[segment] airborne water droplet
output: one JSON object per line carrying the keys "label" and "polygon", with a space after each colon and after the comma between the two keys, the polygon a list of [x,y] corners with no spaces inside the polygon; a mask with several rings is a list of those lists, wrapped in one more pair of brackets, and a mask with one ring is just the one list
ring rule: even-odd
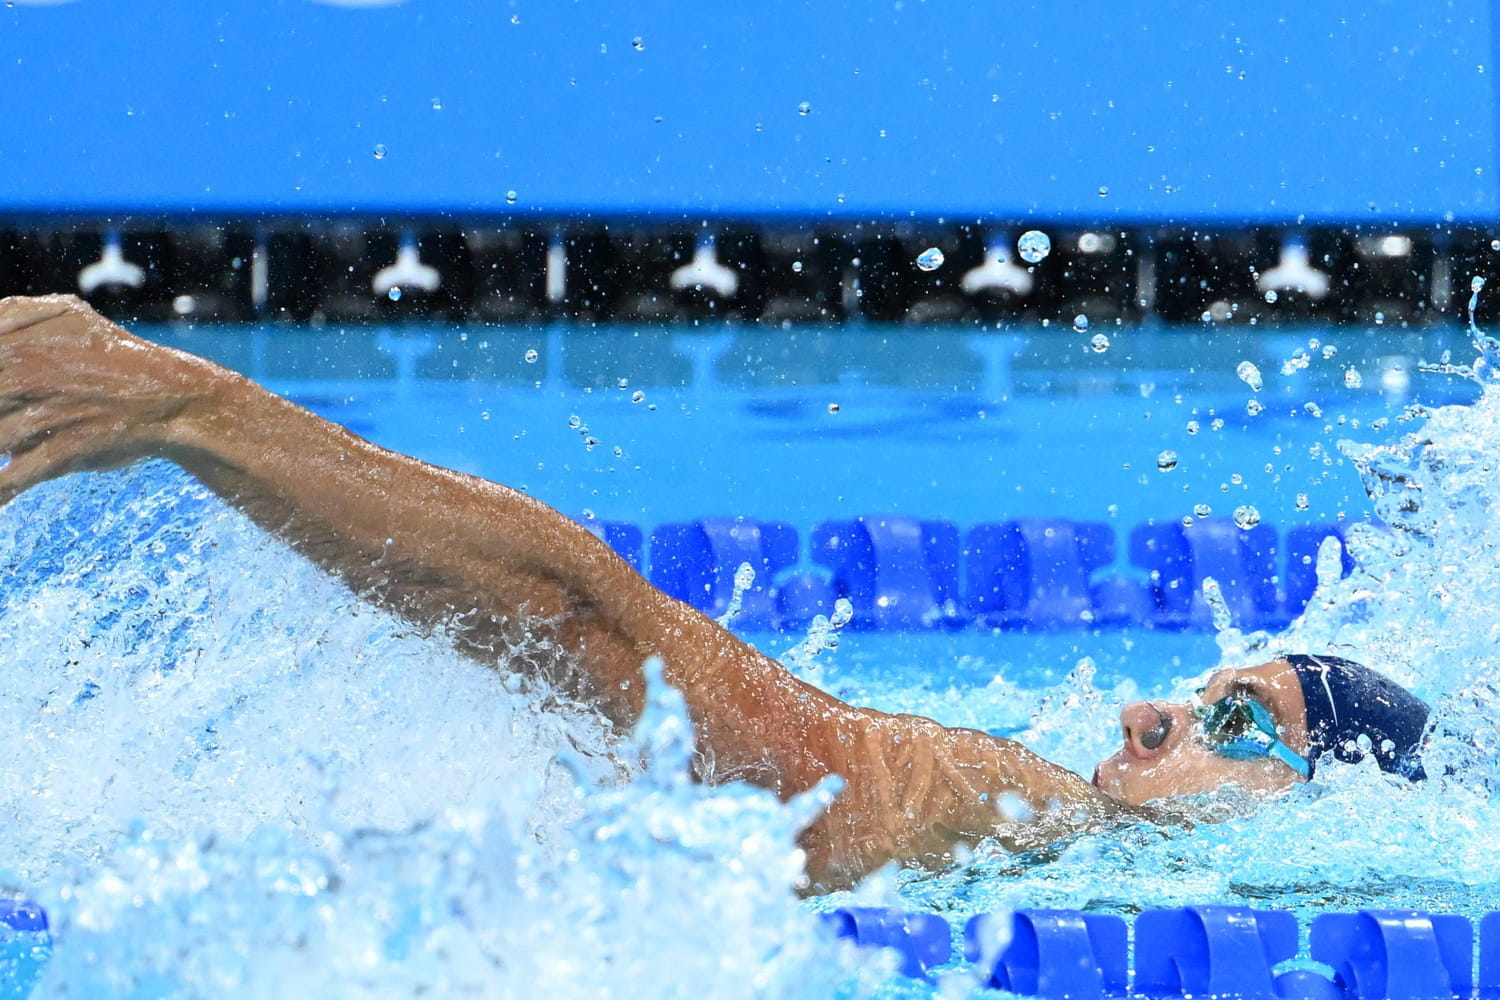
{"label": "airborne water droplet", "polygon": [[518,199],[518,193],[514,189],[506,191],[506,200],[508,204],[515,204]]}
{"label": "airborne water droplet", "polygon": [[637,389],[632,395],[632,403],[639,404],[645,400],[645,393],[641,390]]}
{"label": "airborne water droplet", "polygon": [[635,36],[632,40],[632,46],[637,51],[643,51],[645,46],[642,36]]}
{"label": "airborne water droplet", "polygon": [[579,429],[582,424],[581,418],[575,414],[568,417],[568,426],[572,429]]}
{"label": "airborne water droplet", "polygon": [[1274,289],[1269,289],[1264,294],[1264,300],[1268,303],[1275,304],[1278,299],[1278,292]]}
{"label": "airborne water droplet", "polygon": [[1157,462],[1158,469],[1164,472],[1173,470],[1177,467],[1179,459],[1178,454],[1174,451],[1169,449],[1161,452],[1158,457]]}
{"label": "airborne water droplet", "polygon": [[1347,388],[1356,389],[1361,387],[1363,383],[1362,376],[1355,367],[1352,366],[1344,372],[1344,383]]}
{"label": "airborne water droplet", "polygon": [[388,152],[387,147],[383,144],[376,144],[373,150],[373,154],[376,159],[384,159],[387,155]]}
{"label": "airborne water droplet", "polygon": [[1259,400],[1252,399],[1247,402],[1246,408],[1247,412],[1250,416],[1257,416],[1263,411],[1263,407]]}
{"label": "airborne water droplet", "polygon": [[1083,314],[1077,314],[1073,320],[1073,327],[1076,332],[1081,333],[1087,332],[1090,324],[1088,317]]}
{"label": "airborne water droplet", "polygon": [[798,113],[801,115],[806,116],[810,114],[811,108],[810,102],[806,101],[801,101],[798,106]]}
{"label": "airborne water droplet", "polygon": [[1260,523],[1261,515],[1257,508],[1252,505],[1243,505],[1236,508],[1233,515],[1233,519],[1236,525],[1242,529],[1249,530]]}
{"label": "airborne water droplet", "polygon": [[838,413],[840,410],[840,404],[836,402],[832,403],[829,403],[827,409],[830,414]]}
{"label": "airborne water droplet", "polygon": [[930,247],[921,253],[916,259],[916,263],[919,269],[925,272],[935,271],[943,265],[945,257],[938,247]]}
{"label": "airborne water droplet", "polygon": [[1471,292],[1476,293],[1480,292],[1484,286],[1485,282],[1485,278],[1478,276],[1474,276],[1471,281]]}
{"label": "airborne water droplet", "polygon": [[1038,263],[1049,255],[1051,248],[1050,238],[1045,234],[1036,230],[1029,230],[1021,235],[1017,244],[1018,253],[1024,261],[1030,264]]}
{"label": "airborne water droplet", "polygon": [[1198,517],[1208,517],[1211,513],[1211,505],[1199,503],[1193,509],[1193,513]]}
{"label": "airborne water droplet", "polygon": [[1309,499],[1306,493],[1297,493],[1295,500],[1296,509],[1300,511],[1305,511],[1309,509]]}
{"label": "airborne water droplet", "polygon": [[1107,197],[1109,192],[1108,186],[1103,186],[1101,185],[1098,189],[1098,196],[1101,198]]}
{"label": "airborne water droplet", "polygon": [[1263,382],[1261,373],[1257,366],[1250,361],[1246,360],[1240,362],[1236,369],[1237,376],[1255,391],[1260,391],[1263,386]]}
{"label": "airborne water droplet", "polygon": [[1096,353],[1104,353],[1110,348],[1110,340],[1104,333],[1097,333],[1091,340],[1091,348]]}
{"label": "airborne water droplet", "polygon": [[533,349],[529,349],[525,352],[524,359],[528,364],[533,364],[537,362],[539,355],[537,351]]}
{"label": "airborne water droplet", "polygon": [[387,291],[387,296],[390,301],[395,302],[400,300],[402,296],[402,289],[398,286],[393,286]]}

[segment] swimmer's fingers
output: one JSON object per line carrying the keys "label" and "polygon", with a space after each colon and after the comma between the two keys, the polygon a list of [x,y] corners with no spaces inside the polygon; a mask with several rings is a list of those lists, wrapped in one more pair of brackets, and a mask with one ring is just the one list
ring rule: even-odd
{"label": "swimmer's fingers", "polygon": [[62,433],[73,432],[82,434],[81,425],[89,421],[90,417],[81,415],[60,416],[50,406],[23,403],[12,407],[0,407],[0,454],[18,455],[31,450],[44,441]]}
{"label": "swimmer's fingers", "polygon": [[75,430],[54,434],[25,451],[12,453],[9,464],[0,469],[0,506],[5,506],[18,495],[41,483],[74,471],[92,467],[90,437]]}

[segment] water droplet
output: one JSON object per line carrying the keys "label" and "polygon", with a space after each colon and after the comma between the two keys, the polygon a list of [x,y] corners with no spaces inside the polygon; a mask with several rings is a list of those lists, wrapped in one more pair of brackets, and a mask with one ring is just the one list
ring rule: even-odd
{"label": "water droplet", "polygon": [[1322,411],[1319,405],[1314,401],[1310,401],[1304,404],[1304,410],[1310,415],[1315,418],[1322,418]]}
{"label": "water droplet", "polygon": [[798,114],[805,116],[809,115],[811,110],[811,104],[807,101],[803,101],[798,104]]}
{"label": "water droplet", "polygon": [[1263,407],[1259,400],[1252,399],[1247,402],[1246,411],[1251,416],[1257,416],[1263,411]]}
{"label": "water droplet", "polygon": [[1201,503],[1194,506],[1193,513],[1198,517],[1208,517],[1211,513],[1211,507],[1207,504]]}
{"label": "water droplet", "polygon": [[512,24],[518,25],[521,23],[520,18],[518,14],[513,14],[510,20]]}
{"label": "water droplet", "polygon": [[1257,366],[1248,360],[1244,360],[1239,363],[1236,369],[1237,376],[1255,391],[1260,391],[1263,386],[1263,382],[1261,373]]}
{"label": "water droplet", "polygon": [[643,51],[645,46],[642,36],[635,36],[632,40],[632,47],[637,51]]}
{"label": "water droplet", "polygon": [[1363,381],[1362,376],[1355,367],[1351,366],[1344,372],[1344,383],[1346,388],[1355,389],[1362,387]]}
{"label": "water droplet", "polygon": [[1172,450],[1163,450],[1159,455],[1157,461],[1157,466],[1159,470],[1164,472],[1173,470],[1177,467],[1179,459],[1178,454]]}
{"label": "water droplet", "polygon": [[1098,189],[1098,196],[1101,198],[1107,197],[1109,192],[1108,186],[1103,186],[1101,185]]}
{"label": "water droplet", "polygon": [[803,262],[798,260],[793,262],[792,269],[795,273],[801,274],[804,268]]}
{"label": "water droplet", "polygon": [[1194,420],[1190,420],[1186,425],[1186,431],[1191,435],[1199,433],[1200,427],[1198,421]]}
{"label": "water droplet", "polygon": [[373,154],[376,159],[384,159],[387,155],[388,151],[386,146],[383,144],[376,144],[373,150]]}
{"label": "water droplet", "polygon": [[1051,248],[1050,238],[1045,234],[1036,230],[1031,230],[1022,234],[1017,243],[1018,252],[1022,259],[1030,264],[1038,263],[1049,255]]}
{"label": "water droplet", "polygon": [[596,516],[595,512],[589,508],[583,508],[582,515],[585,520],[594,520]]}
{"label": "water droplet", "polygon": [[568,417],[568,426],[573,429],[579,429],[582,425],[581,417],[575,414]]}
{"label": "water droplet", "polygon": [[645,400],[645,393],[641,390],[637,389],[631,396],[632,403],[639,404]]}
{"label": "water droplet", "polygon": [[1496,251],[1500,251],[1500,239],[1492,240],[1490,245],[1492,250]]}
{"label": "water droplet", "polygon": [[399,301],[402,297],[402,291],[399,286],[393,286],[388,290],[387,295],[388,299],[393,302]]}
{"label": "water droplet", "polygon": [[1087,316],[1083,314],[1077,314],[1073,320],[1073,327],[1076,332],[1081,333],[1087,332],[1090,324]]}
{"label": "water droplet", "polygon": [[1194,518],[1190,515],[1184,515],[1181,519],[1181,524],[1185,527],[1191,526],[1194,522]]}
{"label": "water droplet", "polygon": [[944,256],[941,250],[935,247],[930,247],[921,253],[916,260],[918,268],[926,272],[934,271],[940,268],[944,262]]}
{"label": "water droplet", "polygon": [[1309,499],[1306,493],[1297,493],[1295,499],[1296,510],[1305,511],[1309,509]]}
{"label": "water droplet", "polygon": [[1385,319],[1385,315],[1382,311],[1377,311],[1374,317],[1376,325],[1383,325]]}
{"label": "water droplet", "polygon": [[1221,418],[1215,418],[1211,423],[1211,428],[1216,431],[1222,430],[1224,426],[1224,420]]}
{"label": "water droplet", "polygon": [[617,388],[621,390],[627,389],[629,385],[627,378],[622,377],[617,380]]}
{"label": "water droplet", "polygon": [[1483,288],[1485,283],[1485,278],[1478,276],[1474,276],[1471,281],[1471,292],[1476,293],[1480,292]]}
{"label": "water droplet", "polygon": [[624,454],[623,447],[619,446],[614,446],[613,451],[614,457],[619,458],[623,458]]}
{"label": "water droplet", "polygon": [[840,404],[835,402],[833,403],[829,403],[827,409],[830,414],[838,413],[840,410]]}
{"label": "water droplet", "polygon": [[433,110],[438,111],[442,110],[442,101],[440,97],[433,97],[431,100],[431,106]]}
{"label": "water droplet", "polygon": [[1096,333],[1091,340],[1091,348],[1096,353],[1104,353],[1110,348],[1110,340],[1104,333]]}
{"label": "water droplet", "polygon": [[1264,294],[1264,300],[1268,303],[1275,304],[1278,299],[1278,292],[1274,289],[1269,289]]}
{"label": "water droplet", "polygon": [[588,436],[584,441],[586,450],[591,451],[601,442],[596,437]]}
{"label": "water droplet", "polygon": [[1260,523],[1261,515],[1257,508],[1252,505],[1243,505],[1236,508],[1233,514],[1233,519],[1236,525],[1242,529],[1249,530]]}
{"label": "water droplet", "polygon": [[1325,360],[1332,359],[1337,353],[1337,349],[1335,345],[1330,344],[1324,346],[1322,350],[1322,355]]}
{"label": "water droplet", "polygon": [[518,193],[514,189],[506,191],[506,200],[508,204],[515,204],[518,199]]}

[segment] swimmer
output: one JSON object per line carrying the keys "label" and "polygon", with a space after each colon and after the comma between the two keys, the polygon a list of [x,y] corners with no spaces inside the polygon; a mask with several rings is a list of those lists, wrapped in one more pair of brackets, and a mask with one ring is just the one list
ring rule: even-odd
{"label": "swimmer", "polygon": [[424,628],[441,629],[462,615],[464,628],[444,630],[466,655],[493,663],[519,620],[570,652],[567,670],[538,667],[562,694],[592,702],[618,728],[628,731],[644,709],[643,663],[660,657],[665,679],[683,693],[695,733],[695,774],[705,782],[749,781],[789,800],[836,774],[843,790],[799,838],[806,857],[806,892],[840,889],[892,861],[933,866],[949,862],[955,847],[993,836],[1010,851],[1029,850],[1146,815],[1140,807],[1231,786],[1273,796],[1308,778],[1323,753],[1353,760],[1367,748],[1383,770],[1417,780],[1428,708],[1403,689],[1358,664],[1331,657],[1289,655],[1252,668],[1218,672],[1191,704],[1136,702],[1121,710],[1122,747],[1086,780],[1006,738],[851,706],[803,682],[699,612],[655,589],[586,529],[525,494],[382,449],[211,362],[136,338],[71,296],[0,299],[0,452],[11,457],[0,473],[0,506],[37,483],[75,471],[112,468],[150,457],[172,460],[254,521],[369,600]]}

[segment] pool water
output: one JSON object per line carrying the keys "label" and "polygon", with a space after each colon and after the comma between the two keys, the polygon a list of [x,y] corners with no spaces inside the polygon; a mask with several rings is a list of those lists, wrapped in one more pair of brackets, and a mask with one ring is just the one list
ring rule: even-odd
{"label": "pool water", "polygon": [[[1143,692],[1182,693],[1208,670],[1296,648],[1351,650],[1418,689],[1457,736],[1437,739],[1426,785],[1394,786],[1370,767],[1330,767],[1275,808],[1230,810],[1223,823],[1093,835],[1025,859],[984,847],[950,872],[886,871],[850,893],[804,903],[793,897],[795,829],[819,807],[813,796],[786,809],[753,788],[699,788],[685,777],[686,724],[671,690],[659,686],[632,746],[612,746],[592,712],[457,656],[446,643],[371,609],[163,463],[61,481],[33,491],[0,513],[3,642],[0,882],[45,904],[59,941],[42,993],[74,995],[371,995],[738,996],[921,995],[929,991],[820,933],[814,911],[854,899],[962,915],[1012,906],[1064,906],[1123,913],[1183,903],[1246,902],[1309,913],[1374,904],[1477,914],[1500,906],[1495,874],[1493,619],[1498,396],[1460,378],[1417,372],[1415,362],[1466,350],[1461,330],[1114,331],[1102,355],[1073,331],[715,330],[552,329],[161,329],[142,332],[224,361],[384,445],[527,489],[571,516],[651,525],[726,513],[794,523],[893,512],[970,524],[1040,513],[1129,525],[1252,504],[1269,523],[1378,517],[1402,531],[1354,530],[1359,571],[1326,585],[1287,635],[1129,631],[852,633],[800,672],[855,702],[1018,735],[1040,752],[1084,773],[1116,747],[1119,704]],[[752,642],[779,654],[801,636],[753,634]],[[965,996],[973,985],[960,967],[937,990]],[[1258,393],[1235,374],[1244,359],[1264,373]]]}

